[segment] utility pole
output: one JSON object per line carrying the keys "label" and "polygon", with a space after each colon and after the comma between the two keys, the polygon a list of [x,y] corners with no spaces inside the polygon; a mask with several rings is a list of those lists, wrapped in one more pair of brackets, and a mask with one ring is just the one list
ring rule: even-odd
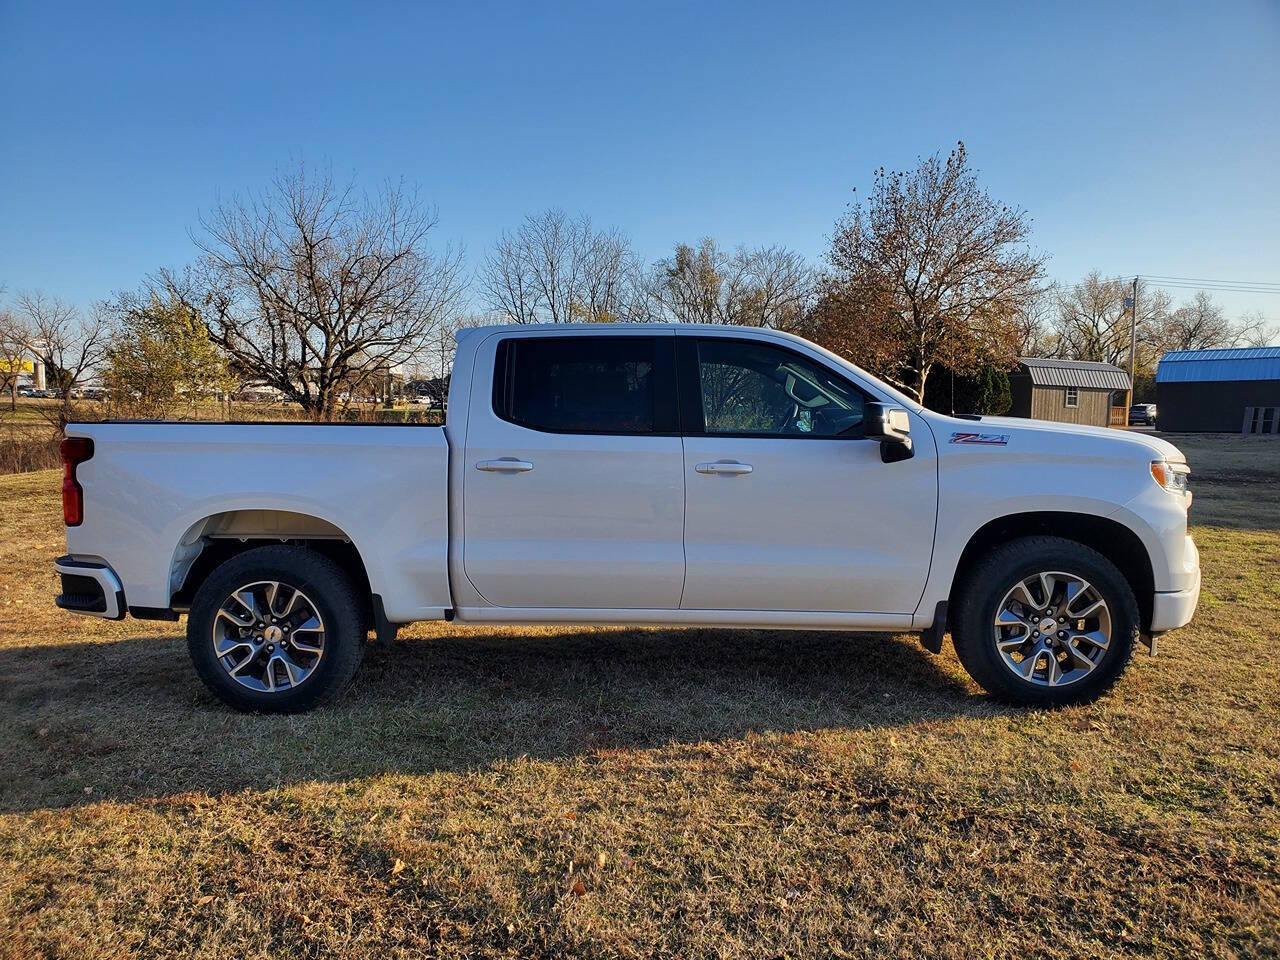
{"label": "utility pole", "polygon": [[[1129,407],[1133,402],[1133,391],[1135,372],[1136,342],[1136,320],[1138,305],[1138,277],[1134,277],[1132,284],[1131,309],[1131,338],[1129,362],[1130,384]],[[1126,411],[1126,423],[1127,421],[1127,409]]]}

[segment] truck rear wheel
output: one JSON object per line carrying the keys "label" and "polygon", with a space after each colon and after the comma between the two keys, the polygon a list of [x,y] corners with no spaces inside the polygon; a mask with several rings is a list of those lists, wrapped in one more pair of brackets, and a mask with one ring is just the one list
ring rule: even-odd
{"label": "truck rear wheel", "polygon": [[302,712],[338,695],[353,678],[363,655],[362,605],[347,575],[331,559],[305,548],[273,545],[248,550],[219,565],[197,591],[189,613],[187,629],[189,651],[196,670],[208,688],[223,701],[240,710],[276,713]]}
{"label": "truck rear wheel", "polygon": [[1002,700],[1021,705],[1056,706],[1091,702],[1109,690],[1128,666],[1139,634],[1139,615],[1132,589],[1115,565],[1093,549],[1065,538],[1041,536],[1018,539],[997,547],[979,561],[960,588],[952,634],[956,652],[967,671],[984,690]]}

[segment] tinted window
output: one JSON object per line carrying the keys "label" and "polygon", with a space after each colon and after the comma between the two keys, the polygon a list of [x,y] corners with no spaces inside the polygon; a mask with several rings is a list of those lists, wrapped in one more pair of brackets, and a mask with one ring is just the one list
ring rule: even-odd
{"label": "tinted window", "polygon": [[601,336],[584,338],[514,338],[500,343],[495,374],[494,407],[500,417],[530,428],[558,432],[629,434],[655,432],[656,342],[654,338]]}
{"label": "tinted window", "polygon": [[748,434],[831,437],[856,433],[863,420],[864,394],[826,368],[794,352],[757,342],[711,339],[698,342],[698,375],[705,432],[709,434]]}

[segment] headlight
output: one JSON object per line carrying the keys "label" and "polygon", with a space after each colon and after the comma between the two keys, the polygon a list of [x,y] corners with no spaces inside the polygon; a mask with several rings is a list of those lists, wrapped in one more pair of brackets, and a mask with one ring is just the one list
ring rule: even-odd
{"label": "headlight", "polygon": [[1167,491],[1177,495],[1185,495],[1188,490],[1189,467],[1184,463],[1161,461],[1151,461],[1150,470],[1151,474],[1155,481]]}

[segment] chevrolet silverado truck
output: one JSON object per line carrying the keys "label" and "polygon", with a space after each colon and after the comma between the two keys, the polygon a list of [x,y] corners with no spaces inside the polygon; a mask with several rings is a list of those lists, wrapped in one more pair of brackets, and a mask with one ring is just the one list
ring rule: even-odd
{"label": "chevrolet silverado truck", "polygon": [[991,417],[958,418],[932,412],[836,355],[785,332],[720,325],[499,326],[460,331],[444,426],[155,422],[74,423],[63,442],[66,555],[57,560],[61,608],[106,618],[187,619],[187,641],[196,672],[213,693],[236,708],[267,712],[303,711],[338,694],[357,671],[370,632],[386,643],[401,624],[424,620],[516,624],[621,624],[921,633],[924,646],[937,653],[948,631],[963,667],[991,695],[1020,704],[1055,705],[1092,701],[1117,682],[1136,647],[1190,621],[1201,589],[1198,552],[1187,530],[1188,471],[1182,452],[1161,439],[1120,430]]}

